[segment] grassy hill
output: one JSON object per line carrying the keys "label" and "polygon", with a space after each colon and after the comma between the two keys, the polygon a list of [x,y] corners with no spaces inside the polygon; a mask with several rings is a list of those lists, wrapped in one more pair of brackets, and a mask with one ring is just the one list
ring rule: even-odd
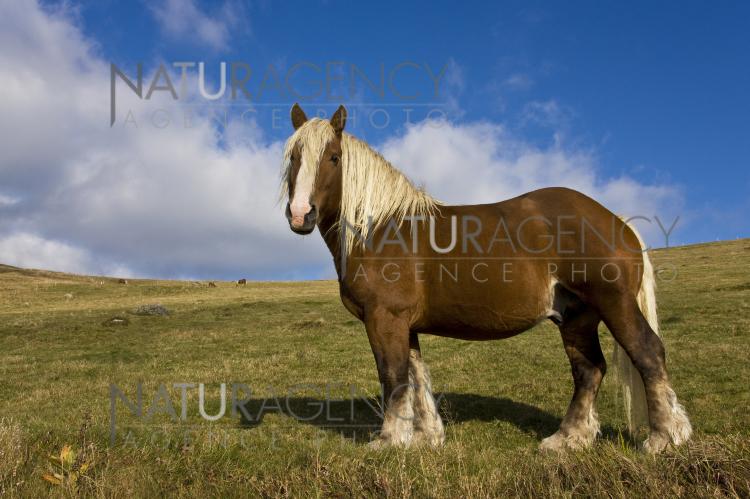
{"label": "grassy hill", "polygon": [[[624,429],[624,419],[613,376],[607,376],[597,404],[604,433],[592,450],[556,455],[540,454],[536,449],[541,439],[556,430],[572,391],[569,367],[557,330],[549,323],[510,340],[476,343],[423,336],[422,345],[448,427],[444,448],[371,451],[365,445],[377,424],[377,374],[363,326],[342,308],[335,282],[250,283],[246,286],[155,280],[133,280],[121,285],[116,279],[80,276],[0,266],[0,493],[33,496],[50,493],[118,496],[176,494],[182,495],[489,496],[526,495],[621,496],[750,496],[750,360],[750,239],[653,251],[653,259],[658,269],[660,316],[673,385],[692,418],[697,435],[689,445],[654,458],[639,452]],[[250,420],[232,415],[228,399],[225,416],[214,422],[199,417],[197,383],[206,383],[206,413],[219,413],[219,384],[244,383]],[[133,416],[124,401],[117,399],[115,434],[111,444],[110,390],[113,383],[133,402],[141,382],[144,413],[155,412],[150,418]],[[137,306],[158,303],[169,309],[169,316],[136,315]],[[176,383],[196,384],[186,390],[187,419],[181,420],[181,392]],[[51,454],[58,456],[66,447],[73,452],[63,456],[63,470],[47,458]],[[56,486],[41,477],[54,471],[68,483]],[[602,325],[600,334],[605,352],[611,351],[611,338]],[[179,419],[175,420],[167,413],[171,402]]]}

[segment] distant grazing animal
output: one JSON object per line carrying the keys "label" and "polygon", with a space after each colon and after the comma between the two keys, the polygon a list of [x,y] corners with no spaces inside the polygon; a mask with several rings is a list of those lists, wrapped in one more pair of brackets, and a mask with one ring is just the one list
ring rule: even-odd
{"label": "distant grazing animal", "polygon": [[246,285],[247,281],[244,277],[243,279],[239,279],[237,282],[237,285]]}
{"label": "distant grazing animal", "polygon": [[[444,205],[422,191],[365,143],[344,132],[347,113],[342,105],[329,120],[309,119],[296,103],[290,113],[295,132],[288,138],[283,152],[282,195],[287,199],[286,216],[292,232],[307,235],[317,227],[334,259],[343,305],[364,323],[383,388],[385,405],[383,426],[374,447],[425,442],[436,446],[444,441],[444,428],[432,394],[429,374],[420,352],[418,333],[474,340],[503,339],[519,334],[548,318],[558,325],[573,374],[574,394],[558,431],[540,443],[542,449],[591,446],[600,431],[594,404],[606,367],[598,336],[598,325],[603,321],[615,339],[615,363],[619,368],[631,429],[644,419],[651,429],[643,448],[653,453],[684,442],[691,436],[692,427],[670,384],[666,368],[664,346],[658,334],[654,272],[640,237],[628,224],[588,196],[566,188],[543,188],[502,202],[474,205]],[[455,177],[465,175],[457,163]],[[452,144],[440,143],[435,148],[450,148]]]}
{"label": "distant grazing animal", "polygon": [[217,287],[215,283],[213,282],[208,282],[208,287],[211,288],[215,288]]}
{"label": "distant grazing animal", "polygon": [[121,284],[128,284],[128,281],[125,279],[120,278],[119,280],[118,278],[118,283]]}

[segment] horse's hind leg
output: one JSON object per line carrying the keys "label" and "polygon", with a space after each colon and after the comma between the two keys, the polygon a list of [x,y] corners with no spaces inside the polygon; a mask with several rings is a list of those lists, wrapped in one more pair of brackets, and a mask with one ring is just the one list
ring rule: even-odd
{"label": "horse's hind leg", "polygon": [[438,411],[437,405],[432,393],[431,381],[429,371],[422,358],[417,333],[410,334],[409,381],[414,389],[414,441],[422,442],[435,446],[442,444],[445,438],[444,427]]}
{"label": "horse's hind leg", "polygon": [[645,450],[658,453],[671,443],[678,445],[687,440],[692,432],[691,426],[683,407],[679,404],[668,380],[663,343],[644,317],[634,297],[625,294],[604,299],[604,303],[600,307],[602,318],[616,340],[624,349],[641,376],[645,390],[650,430],[650,436],[644,443]]}
{"label": "horse's hind leg", "polygon": [[600,347],[597,329],[600,319],[596,312],[581,305],[578,311],[567,310],[563,316],[563,321],[559,326],[565,349],[570,361],[574,382],[574,394],[558,431],[541,442],[540,448],[546,450],[558,450],[566,447],[577,448],[591,446],[599,432],[599,424],[594,405],[598,390],[606,370],[606,363]]}

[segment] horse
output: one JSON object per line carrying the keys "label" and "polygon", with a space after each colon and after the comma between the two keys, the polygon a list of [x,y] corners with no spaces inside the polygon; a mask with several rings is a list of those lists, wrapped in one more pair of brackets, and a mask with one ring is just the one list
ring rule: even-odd
{"label": "horse", "polygon": [[641,447],[652,454],[689,440],[692,426],[669,381],[656,310],[654,270],[641,237],[629,223],[582,193],[562,187],[545,188],[492,204],[447,205],[431,197],[364,142],[344,131],[348,111],[341,105],[329,119],[308,118],[297,103],[290,111],[294,131],[284,144],[280,194],[291,231],[306,236],[317,227],[334,260],[342,304],[363,323],[375,359],[384,403],[382,428],[370,444],[374,448],[423,444],[437,446],[444,442],[445,431],[432,391],[430,375],[419,348],[420,333],[470,340],[495,340],[517,335],[548,319],[558,326],[575,381],[572,399],[557,431],[540,442],[540,449],[558,451],[591,446],[601,430],[594,404],[607,366],[599,341],[598,326],[603,321],[615,339],[614,362],[621,381],[631,435],[644,425],[650,432]]}

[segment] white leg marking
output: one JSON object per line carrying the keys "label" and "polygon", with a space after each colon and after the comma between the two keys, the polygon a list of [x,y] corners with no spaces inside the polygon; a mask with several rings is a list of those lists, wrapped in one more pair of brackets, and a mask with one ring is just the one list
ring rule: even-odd
{"label": "white leg marking", "polygon": [[585,448],[591,446],[600,432],[600,425],[597,414],[592,403],[586,416],[577,427],[566,430],[560,429],[555,433],[549,437],[543,439],[540,445],[540,450],[549,450],[560,451],[566,448],[575,449]]}
{"label": "white leg marking", "polygon": [[692,427],[684,407],[678,401],[676,395],[671,387],[667,389],[667,398],[671,411],[672,421],[668,430],[672,441],[675,445],[679,445],[687,441],[692,434]]}
{"label": "white leg marking", "polygon": [[415,394],[414,399],[414,423],[415,437],[431,446],[437,446],[443,443],[445,438],[444,425],[439,415],[438,410],[432,391],[431,380],[428,369],[419,352],[411,349],[409,361],[409,378],[414,387]]}
{"label": "white leg marking", "polygon": [[665,383],[663,388],[664,394],[669,411],[666,417],[670,419],[667,424],[666,434],[652,432],[646,440],[643,446],[646,451],[650,453],[657,453],[663,451],[670,443],[676,446],[686,442],[692,436],[692,427],[686,412],[683,406],[678,401],[675,393],[669,385]]}
{"label": "white leg marking", "polygon": [[384,416],[384,420],[379,437],[368,444],[371,448],[378,449],[387,446],[395,445],[408,447],[410,444],[414,435],[414,413],[413,409],[414,401],[414,389],[413,385],[410,381],[406,387],[398,387],[404,390],[399,400],[389,403],[386,400],[386,410]]}

